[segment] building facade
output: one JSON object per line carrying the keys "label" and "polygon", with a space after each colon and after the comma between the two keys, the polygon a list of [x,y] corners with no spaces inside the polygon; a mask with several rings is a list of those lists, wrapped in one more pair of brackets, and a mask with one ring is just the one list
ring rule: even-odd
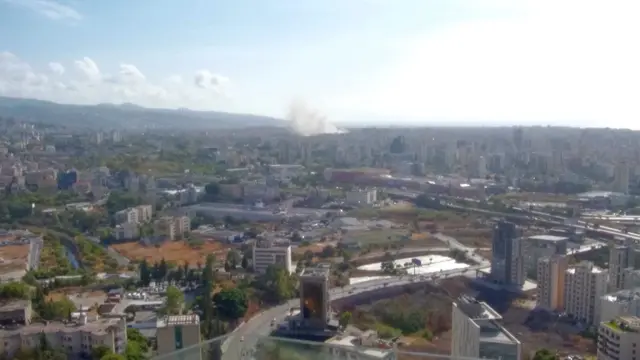
{"label": "building facade", "polygon": [[174,316],[167,316],[163,321],[158,324],[156,338],[157,336],[157,345],[158,355],[162,355],[171,353],[194,346],[196,347],[197,351],[193,351],[183,354],[185,358],[192,359],[200,359],[201,348],[196,346],[201,343],[199,316],[195,315],[176,315]]}
{"label": "building facade", "polygon": [[605,271],[594,266],[592,262],[584,261],[578,264],[574,267],[569,269],[565,272],[565,298],[564,311],[575,319],[589,325],[598,323],[598,319],[600,315],[600,298],[605,295],[608,275]]}
{"label": "building facade", "polygon": [[487,304],[468,297],[463,297],[453,303],[452,316],[452,334],[451,357],[513,360],[521,360],[521,342],[498,323],[503,318]]}
{"label": "building facade", "polygon": [[553,311],[562,311],[564,308],[565,298],[565,275],[568,268],[568,260],[565,256],[559,255],[555,255],[550,257],[544,257],[539,259],[537,269],[538,297],[538,306]]}
{"label": "building facade", "polygon": [[293,273],[294,269],[292,263],[292,254],[290,245],[283,245],[275,244],[273,241],[258,241],[253,249],[253,270],[257,273],[265,273],[269,266],[279,266],[284,268],[289,274]]}
{"label": "building facade", "polygon": [[634,316],[630,317],[621,317],[605,322],[600,323],[598,334],[597,351],[597,360],[635,360],[640,359],[640,318]]}
{"label": "building facade", "polygon": [[521,233],[514,223],[502,221],[494,225],[493,233],[491,271],[491,280],[497,283],[517,287],[521,287],[524,283],[525,279],[525,275]]}

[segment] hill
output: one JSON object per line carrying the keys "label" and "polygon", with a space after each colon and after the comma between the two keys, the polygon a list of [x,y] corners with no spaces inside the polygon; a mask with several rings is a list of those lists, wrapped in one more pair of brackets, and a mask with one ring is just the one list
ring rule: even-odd
{"label": "hill", "polygon": [[0,97],[0,117],[17,119],[22,121],[74,128],[119,129],[142,129],[146,128],[195,130],[204,129],[228,129],[252,127],[280,127],[285,125],[284,120],[263,116],[210,111],[197,111],[185,109],[158,109],[146,108],[133,104],[114,104],[80,105],[63,104],[40,100],[5,97]]}

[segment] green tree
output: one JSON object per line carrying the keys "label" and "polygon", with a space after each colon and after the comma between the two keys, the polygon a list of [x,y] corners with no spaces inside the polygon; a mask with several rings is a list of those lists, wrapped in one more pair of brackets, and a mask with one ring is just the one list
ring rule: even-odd
{"label": "green tree", "polygon": [[242,261],[242,257],[240,253],[235,250],[232,249],[227,252],[226,261],[230,268],[234,269],[239,265],[240,265]]}
{"label": "green tree", "polygon": [[149,267],[149,265],[145,259],[140,263],[139,267],[140,281],[142,286],[149,286],[149,285],[151,281],[151,271]]}
{"label": "green tree", "polygon": [[101,359],[105,356],[109,354],[113,354],[113,351],[109,348],[108,347],[103,345],[100,345],[91,349],[91,358],[94,359]]}
{"label": "green tree", "polygon": [[536,352],[532,360],[559,360],[558,356],[547,349],[541,349],[537,351]]}
{"label": "green tree", "polygon": [[341,313],[339,319],[339,323],[342,328],[346,328],[346,327],[350,322],[352,317],[352,313],[348,311],[346,311]]}
{"label": "green tree", "polygon": [[31,287],[23,282],[10,282],[0,286],[0,299],[28,299],[31,294]]}
{"label": "green tree", "polygon": [[213,335],[213,311],[214,311],[212,298],[212,294],[214,285],[213,270],[215,262],[215,257],[211,254],[209,254],[206,259],[206,263],[202,273],[203,289],[203,293],[200,306],[203,313],[203,321],[202,325],[203,329],[203,334],[206,339],[210,339]]}
{"label": "green tree", "polygon": [[147,340],[138,329],[132,328],[127,328],[127,341],[130,342],[135,342],[139,344],[140,350],[144,353],[148,352],[149,350],[149,345]]}
{"label": "green tree", "polygon": [[166,291],[166,303],[163,311],[165,314],[174,315],[180,314],[184,303],[184,294],[177,287],[173,286],[169,286]]}
{"label": "green tree", "polygon": [[112,353],[106,355],[99,359],[102,360],[127,360],[125,357],[119,354],[116,354]]}
{"label": "green tree", "polygon": [[246,293],[240,289],[236,287],[237,288],[225,289],[215,294],[213,300],[217,314],[223,318],[234,321],[240,319],[245,315],[248,308],[248,299]]}

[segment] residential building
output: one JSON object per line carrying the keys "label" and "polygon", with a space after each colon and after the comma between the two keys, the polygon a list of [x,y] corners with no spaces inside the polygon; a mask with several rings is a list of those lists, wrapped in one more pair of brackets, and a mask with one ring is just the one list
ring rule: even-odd
{"label": "residential building", "polygon": [[137,211],[138,215],[138,221],[142,223],[148,222],[152,219],[153,213],[153,206],[151,205],[140,205],[133,208]]}
{"label": "residential building", "polygon": [[605,322],[600,323],[598,334],[597,351],[597,360],[636,360],[640,359],[640,318],[632,316],[621,317]]}
{"label": "residential building", "polygon": [[620,290],[614,293],[606,294],[600,298],[601,305],[600,306],[600,314],[598,320],[601,322],[607,322],[621,316],[640,316],[640,288],[636,288],[634,289],[630,289]]}
{"label": "residential building", "polygon": [[612,188],[613,191],[625,194],[628,194],[629,190],[629,168],[628,164],[624,161],[620,161],[615,167],[614,180]]}
{"label": "residential building", "polygon": [[609,263],[609,267],[608,271],[609,275],[609,284],[608,291],[612,292],[626,288],[625,287],[625,281],[629,282],[630,280],[625,279],[630,275],[632,275],[635,264],[635,258],[638,253],[633,245],[627,243],[610,246]]}
{"label": "residential building", "polygon": [[562,255],[552,255],[554,256],[541,258],[538,260],[537,273],[538,295],[538,306],[553,311],[562,311],[564,307],[565,285],[565,276],[568,266],[568,259]]}
{"label": "residential building", "polygon": [[586,261],[582,261],[574,267],[569,269],[565,273],[565,298],[564,311],[575,319],[589,325],[596,323],[600,315],[600,298],[606,293],[607,273],[603,270],[595,267],[593,263]]}
{"label": "residential building", "polygon": [[138,238],[140,235],[140,229],[138,223],[130,223],[126,222],[115,226],[114,232],[114,237],[118,240],[129,240]]}
{"label": "residential building", "polygon": [[514,223],[504,221],[500,221],[494,226],[492,248],[491,273],[491,280],[497,283],[514,287],[520,287],[524,284],[525,276],[521,232]]}
{"label": "residential building", "polygon": [[168,316],[162,321],[158,323],[156,336],[157,340],[157,345],[158,355],[162,355],[167,354],[191,347],[196,346],[197,351],[183,355],[190,360],[201,359],[201,348],[197,346],[201,341],[199,317],[193,314],[191,315],[182,315]]}
{"label": "residential building", "polygon": [[24,347],[31,348],[40,346],[42,334],[46,337],[47,342],[54,348],[60,348],[66,350],[70,358],[85,358],[90,356],[93,348],[104,346],[116,353],[123,353],[127,345],[126,320],[122,318],[106,318],[89,321],[87,314],[81,314],[78,322],[68,323],[50,322],[45,324],[41,323],[36,323],[11,329],[0,329],[0,351],[10,358],[14,355],[16,351]]}
{"label": "residential building", "polygon": [[182,237],[186,234],[188,234],[191,230],[190,225],[191,227],[191,222],[189,217],[187,216],[177,216],[173,218],[174,222],[176,237]]}
{"label": "residential building", "polygon": [[157,236],[162,236],[173,241],[176,237],[176,228],[174,218],[175,217],[165,216],[154,221],[154,234]]}
{"label": "residential building", "polygon": [[287,272],[292,273],[294,270],[291,259],[292,254],[290,245],[280,245],[271,240],[261,240],[256,243],[253,249],[253,270],[257,273],[265,273],[268,267],[274,265],[283,267]]}
{"label": "residential building", "polygon": [[451,353],[452,357],[512,360],[521,360],[521,342],[514,336],[500,325],[501,315],[484,302],[480,302],[470,297],[462,297],[457,301],[453,303],[452,316],[452,334]]}
{"label": "residential building", "polygon": [[137,224],[139,223],[139,212],[134,208],[129,208],[116,212],[114,215],[116,224],[130,223]]}
{"label": "residential building", "polygon": [[377,200],[377,191],[374,189],[370,189],[368,190],[362,190],[348,191],[346,194],[346,203],[353,205],[369,205],[375,203]]}
{"label": "residential building", "polygon": [[549,235],[543,234],[545,235],[537,235],[524,238],[522,242],[525,270],[527,274],[536,272],[539,258],[549,257],[556,255],[567,255],[567,244],[570,238],[562,236]]}

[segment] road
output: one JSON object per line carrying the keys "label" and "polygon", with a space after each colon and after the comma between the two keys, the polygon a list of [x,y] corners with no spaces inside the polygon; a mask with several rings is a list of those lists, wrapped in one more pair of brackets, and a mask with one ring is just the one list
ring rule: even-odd
{"label": "road", "polygon": [[[536,211],[531,211],[521,208],[513,208],[516,210],[533,215],[542,216],[552,220],[543,220],[549,223],[559,226],[568,226],[583,230],[587,230],[629,239],[640,241],[640,233],[623,232],[622,230],[605,226],[600,226],[596,229],[589,226],[589,223],[581,220],[574,224],[566,223],[564,221],[573,219],[564,218],[560,216]],[[445,201],[441,201],[441,204],[451,208],[456,209],[485,213],[490,215],[507,216],[519,216],[518,214],[506,213],[471,207],[458,205]],[[422,193],[409,191],[391,190],[386,192],[393,195],[395,195],[414,199]],[[528,218],[532,220],[531,216],[523,215],[519,215],[523,218]]]}
{"label": "road", "polygon": [[[300,303],[300,299],[293,299],[284,304],[271,308],[256,316],[246,323],[238,328],[234,333],[230,334],[227,342],[226,351],[224,352],[223,359],[228,360],[244,359],[244,354],[249,349],[254,349],[259,339],[269,335],[272,330],[271,323],[275,317],[277,323],[283,322],[288,315],[289,311],[292,307],[299,307]],[[429,281],[431,275],[424,274],[415,276],[407,275],[393,279],[380,279],[346,286],[342,288],[335,288],[330,290],[331,299],[337,299],[354,295],[387,287],[399,286],[412,283],[416,281]],[[478,255],[472,257],[481,264],[462,269],[457,269],[433,273],[439,278],[445,278],[459,276],[465,274],[473,277],[474,271],[490,266],[489,262]],[[471,250],[452,238],[442,235],[451,246],[467,252]]]}

